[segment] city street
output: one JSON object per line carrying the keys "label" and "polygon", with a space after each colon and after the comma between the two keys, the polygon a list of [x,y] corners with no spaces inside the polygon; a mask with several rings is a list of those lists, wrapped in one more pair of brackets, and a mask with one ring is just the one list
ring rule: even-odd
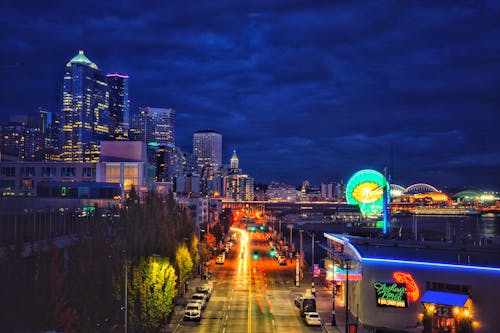
{"label": "city street", "polygon": [[[303,288],[295,287],[293,278],[295,273],[295,259],[292,264],[288,259],[286,265],[279,265],[276,259],[269,257],[270,246],[261,234],[250,234],[252,238],[246,242],[238,236],[238,240],[228,254],[223,265],[215,265],[214,260],[209,263],[214,287],[212,296],[203,314],[200,322],[191,322],[181,321],[175,331],[180,332],[319,332],[323,331],[322,326],[308,327],[294,304],[294,298],[305,290],[305,285]],[[258,254],[258,259],[253,257],[256,250]]]}

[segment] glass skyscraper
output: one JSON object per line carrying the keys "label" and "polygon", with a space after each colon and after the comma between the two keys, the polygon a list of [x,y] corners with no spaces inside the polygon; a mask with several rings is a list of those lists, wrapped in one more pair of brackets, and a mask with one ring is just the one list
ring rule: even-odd
{"label": "glass skyscraper", "polygon": [[112,140],[128,140],[129,124],[129,109],[128,86],[128,76],[115,73],[106,75],[109,91],[109,113],[110,117],[109,128],[109,135]]}
{"label": "glass skyscraper", "polygon": [[200,172],[203,168],[210,167],[215,172],[219,169],[222,163],[222,136],[220,133],[210,130],[204,130],[202,131],[198,131],[193,134],[193,153],[196,157],[199,170]]}
{"label": "glass skyscraper", "polygon": [[99,158],[99,140],[108,138],[109,132],[109,94],[105,77],[100,71],[96,64],[92,62],[85,56],[83,51],[81,51],[66,64],[62,96],[61,129],[61,152],[60,159],[66,161],[97,162]]}
{"label": "glass skyscraper", "polygon": [[175,129],[174,125],[175,121],[175,109],[168,108],[139,107],[139,113],[133,116],[131,128],[131,139],[134,140],[144,141],[148,144],[154,142],[160,145],[175,145]]}

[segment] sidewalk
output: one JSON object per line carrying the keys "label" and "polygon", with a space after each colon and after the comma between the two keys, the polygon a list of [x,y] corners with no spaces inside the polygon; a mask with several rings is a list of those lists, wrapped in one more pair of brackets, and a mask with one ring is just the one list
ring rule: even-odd
{"label": "sidewalk", "polygon": [[189,288],[185,294],[181,296],[177,296],[174,300],[174,308],[169,322],[166,327],[162,332],[176,332],[179,326],[183,319],[184,309],[186,305],[190,300],[192,295],[196,292],[196,288],[200,286],[208,280],[202,280],[200,276],[196,276],[189,280]]}
{"label": "sidewalk", "polygon": [[[323,330],[328,333],[345,333],[345,307],[343,306],[343,301],[336,299],[335,308],[335,314],[336,326],[332,326],[332,291],[327,288],[324,283],[324,279],[320,277],[314,278],[316,294],[317,311],[320,315],[323,325]],[[307,289],[311,289],[313,279],[311,271],[304,271],[304,277],[299,287],[293,287],[292,291],[299,293],[303,293]],[[365,328],[358,324],[357,333],[372,333],[373,330]],[[356,319],[350,316],[350,323],[357,323]]]}

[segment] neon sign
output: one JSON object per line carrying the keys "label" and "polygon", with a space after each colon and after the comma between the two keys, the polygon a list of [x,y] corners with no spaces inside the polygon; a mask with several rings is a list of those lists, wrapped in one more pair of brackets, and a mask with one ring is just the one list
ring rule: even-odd
{"label": "neon sign", "polygon": [[[334,265],[333,276],[333,280],[338,281],[346,281],[347,277],[347,273],[346,269],[341,267],[338,265]],[[362,280],[362,274],[360,269],[349,269],[348,275],[349,279],[349,281],[355,281]]]}
{"label": "neon sign", "polygon": [[408,306],[407,297],[407,292],[405,284],[389,282],[377,282],[373,284],[376,294],[377,306],[386,307],[390,307],[405,308]]}
{"label": "neon sign", "polygon": [[418,286],[411,274],[406,272],[393,272],[392,276],[395,282],[404,284],[406,287],[408,300],[411,301],[415,302],[419,299],[420,295],[420,291]]}

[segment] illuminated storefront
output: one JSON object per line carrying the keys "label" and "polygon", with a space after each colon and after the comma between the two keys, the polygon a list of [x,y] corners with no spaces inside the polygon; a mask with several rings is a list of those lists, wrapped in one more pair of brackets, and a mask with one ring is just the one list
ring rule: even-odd
{"label": "illuminated storefront", "polygon": [[[500,282],[500,268],[494,267],[462,265],[445,262],[444,250],[435,251],[424,246],[417,248],[406,243],[396,244],[393,240],[370,239],[325,233],[329,248],[329,259],[324,262],[328,278],[333,279],[340,305],[344,306],[345,289],[348,284],[348,309],[360,324],[370,329],[385,328],[404,331],[441,332],[492,332],[500,325],[500,318],[497,314],[496,305],[500,292],[497,288]],[[349,272],[339,271],[337,267],[349,268]],[[349,282],[345,283],[346,275],[349,275]],[[327,264],[331,267],[329,271]]]}

